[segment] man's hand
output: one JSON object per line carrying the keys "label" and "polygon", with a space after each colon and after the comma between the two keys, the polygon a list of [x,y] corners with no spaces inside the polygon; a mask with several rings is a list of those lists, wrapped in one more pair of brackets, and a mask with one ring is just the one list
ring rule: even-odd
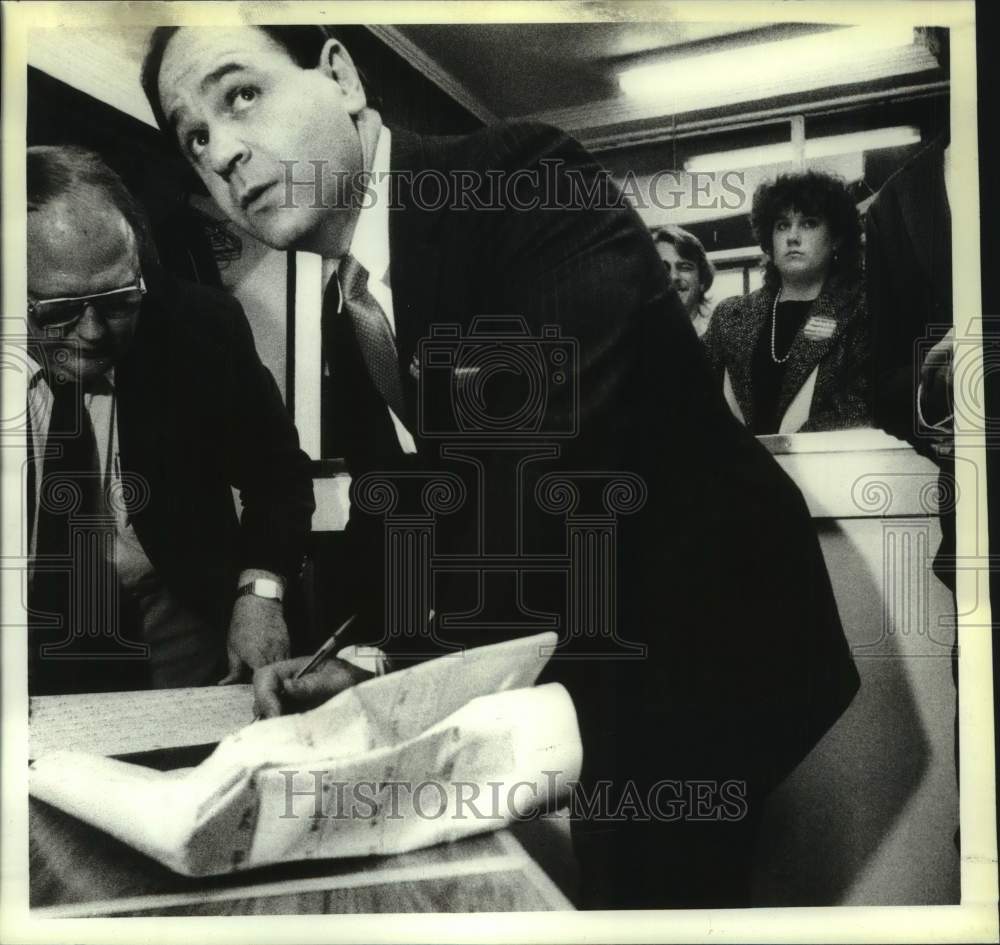
{"label": "man's hand", "polygon": [[290,647],[289,638],[281,603],[250,595],[235,600],[228,636],[228,673],[218,684],[223,685],[238,682],[256,668],[288,658]]}
{"label": "man's hand", "polygon": [[285,712],[303,711],[318,706],[340,692],[375,675],[346,661],[333,658],[325,661],[313,671],[296,681],[294,675],[311,660],[308,656],[275,663],[258,669],[254,672],[253,681],[255,701],[254,708],[257,715],[262,718],[278,717]]}
{"label": "man's hand", "polygon": [[952,431],[954,367],[954,329],[952,328],[928,352],[921,367],[919,393],[919,415],[926,425],[938,434],[930,444],[932,450],[940,458],[950,457],[954,452]]}
{"label": "man's hand", "polygon": [[927,424],[935,424],[944,420],[952,414],[952,391],[954,367],[954,329],[952,328],[928,351],[921,367],[920,375],[921,401],[921,412]]}

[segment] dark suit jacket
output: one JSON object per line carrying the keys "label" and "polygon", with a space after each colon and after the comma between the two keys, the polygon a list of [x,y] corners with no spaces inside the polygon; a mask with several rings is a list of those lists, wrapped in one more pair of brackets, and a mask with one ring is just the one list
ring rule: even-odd
{"label": "dark suit jacket", "polygon": [[[916,407],[921,365],[930,347],[952,327],[951,219],[944,174],[944,153],[948,137],[938,138],[918,154],[883,185],[866,216],[866,270],[874,337],[872,368],[875,424],[906,442],[940,466],[942,495],[953,494],[954,460],[941,458],[930,449],[931,439],[919,434]],[[935,574],[954,592],[955,583],[953,560],[956,544],[956,511],[953,503],[945,505],[941,515],[942,539],[935,561]]]}
{"label": "dark suit jacket", "polygon": [[[584,740],[585,778],[745,777],[768,787],[785,776],[848,705],[858,685],[809,513],[796,487],[729,412],[693,329],[670,286],[647,230],[613,187],[601,187],[601,167],[577,143],[551,127],[521,123],[490,128],[465,138],[424,138],[393,131],[392,172],[462,172],[479,181],[467,205],[495,206],[497,179],[507,183],[506,209],[473,211],[424,206],[400,180],[390,214],[391,276],[401,376],[413,410],[419,459],[403,460],[384,407],[365,372],[346,316],[338,321],[327,349],[333,376],[331,413],[340,426],[356,497],[359,477],[372,470],[419,467],[451,471],[464,480],[472,513],[440,515],[434,541],[437,554],[565,551],[564,518],[543,508],[534,490],[545,471],[595,474],[625,470],[642,478],[647,494],[639,512],[620,516],[612,553],[617,571],[616,597],[609,605],[595,586],[597,644],[616,615],[618,636],[647,646],[645,659],[592,658],[595,639],[572,641],[554,657],[545,677],[564,681],[573,696]],[[418,342],[443,325],[468,335],[475,315],[522,315],[536,339],[548,325],[576,343],[578,389],[545,375],[542,433],[520,439],[553,452],[554,459],[522,468],[519,494],[506,485],[515,476],[507,450],[496,448],[480,464],[488,486],[480,492],[473,465],[447,452],[426,430],[446,428],[456,401],[438,390],[421,405],[411,367],[416,354],[424,384],[434,369]],[[442,638],[467,645],[568,623],[566,589],[544,578],[439,573],[427,578]],[[380,622],[384,589],[385,525],[380,514],[365,514],[354,501],[349,529],[357,569],[343,584],[361,609]],[[533,389],[517,384],[517,371],[483,391],[492,417],[510,417]],[[516,630],[515,602],[534,615]],[[428,602],[422,587],[407,589],[415,606]],[[477,617],[446,626],[462,610]],[[579,511],[590,501],[584,475]],[[455,437],[452,448],[477,438]]]}
{"label": "dark suit jacket", "polygon": [[[806,321],[793,340],[778,402],[778,414],[782,418],[814,371],[817,375],[806,422],[790,432],[808,432],[864,426],[870,424],[870,338],[863,286],[859,281],[831,278],[810,307]],[[727,373],[735,401],[749,429],[755,430],[753,367],[755,350],[763,332],[769,332],[775,294],[771,289],[763,288],[744,296],[731,297],[718,302],[704,340],[709,357],[721,381]],[[836,322],[833,334],[823,339],[809,338],[805,332],[805,324],[815,316]]]}
{"label": "dark suit jacket", "polygon": [[927,439],[917,435],[915,410],[920,365],[930,346],[952,326],[951,220],[944,178],[944,139],[938,139],[920,152],[882,187],[866,214],[866,276],[873,335],[872,383],[875,425],[912,444],[918,451],[933,457]]}
{"label": "dark suit jacket", "polygon": [[[178,599],[211,622],[224,639],[239,572],[246,568],[268,569],[294,580],[299,574],[314,505],[308,458],[299,448],[297,434],[272,377],[257,355],[250,328],[238,302],[223,292],[182,282],[161,273],[147,275],[148,292],[131,349],[116,370],[120,451],[123,473],[139,474],[146,482],[148,500],[141,507],[132,502],[130,510],[135,531],[152,564]],[[241,519],[236,518],[232,490],[238,488],[243,508]]]}

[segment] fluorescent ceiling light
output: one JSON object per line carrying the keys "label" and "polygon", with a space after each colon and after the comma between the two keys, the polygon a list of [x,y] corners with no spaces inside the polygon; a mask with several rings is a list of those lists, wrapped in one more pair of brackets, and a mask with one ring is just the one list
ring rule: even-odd
{"label": "fluorescent ceiling light", "polygon": [[684,162],[684,170],[690,172],[721,171],[779,164],[793,161],[795,156],[791,142],[784,142],[774,144],[699,155]]}
{"label": "fluorescent ceiling light", "polygon": [[622,92],[630,98],[662,102],[674,112],[716,107],[734,102],[848,83],[872,54],[879,55],[913,46],[913,28],[906,25],[887,27],[846,27],[792,38],[761,42],[699,55],[692,55],[633,66],[619,73],[618,80]]}
{"label": "fluorescent ceiling light", "polygon": [[921,139],[919,128],[912,126],[898,126],[894,127],[805,140],[805,159],[814,159],[844,154],[874,150],[882,148],[901,147],[919,143]]}
{"label": "fluorescent ceiling light", "polygon": [[706,254],[707,258],[714,263],[723,263],[735,261],[750,260],[757,260],[761,255],[761,250],[759,246],[755,245],[734,248],[733,249],[708,251]]}
{"label": "fluorescent ceiling light", "polygon": [[[882,148],[903,146],[919,143],[921,139],[919,129],[912,126],[893,127],[834,136],[809,139],[805,140],[805,159],[809,160],[868,151]],[[777,164],[795,160],[795,151],[790,141],[776,144],[698,155],[685,162],[684,169],[689,172],[721,171]]]}

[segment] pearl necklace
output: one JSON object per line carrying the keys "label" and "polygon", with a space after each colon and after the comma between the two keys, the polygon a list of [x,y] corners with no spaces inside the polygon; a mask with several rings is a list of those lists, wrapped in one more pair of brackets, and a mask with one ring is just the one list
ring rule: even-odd
{"label": "pearl necklace", "polygon": [[791,346],[783,358],[779,358],[776,353],[776,317],[777,309],[782,293],[779,287],[772,308],[771,347],[771,356],[774,363],[779,364],[784,364],[789,359],[791,352]]}

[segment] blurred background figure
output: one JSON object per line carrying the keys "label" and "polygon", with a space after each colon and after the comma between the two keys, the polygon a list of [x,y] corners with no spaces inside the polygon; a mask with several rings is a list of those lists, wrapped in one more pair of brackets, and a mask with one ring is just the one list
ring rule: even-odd
{"label": "blurred background figure", "polygon": [[757,435],[830,430],[870,425],[869,331],[861,268],[861,221],[844,181],[832,175],[811,171],[779,176],[774,182],[764,181],[754,193],[751,219],[754,235],[765,254],[764,287],[748,295],[722,300],[716,307],[705,340],[709,356],[721,380],[729,408]]}
{"label": "blurred background figure", "polygon": [[873,347],[873,411],[875,424],[912,445],[918,451],[943,466],[952,452],[951,404],[952,294],[951,223],[948,194],[949,149],[947,136],[942,136],[925,147],[882,187],[866,214],[866,281],[872,319]]}
{"label": "blurred background figure", "polygon": [[703,337],[708,328],[711,315],[711,308],[706,296],[714,281],[714,269],[701,242],[696,236],[677,226],[667,225],[656,227],[651,230],[659,254],[665,265],[673,287],[677,293],[699,337]]}

